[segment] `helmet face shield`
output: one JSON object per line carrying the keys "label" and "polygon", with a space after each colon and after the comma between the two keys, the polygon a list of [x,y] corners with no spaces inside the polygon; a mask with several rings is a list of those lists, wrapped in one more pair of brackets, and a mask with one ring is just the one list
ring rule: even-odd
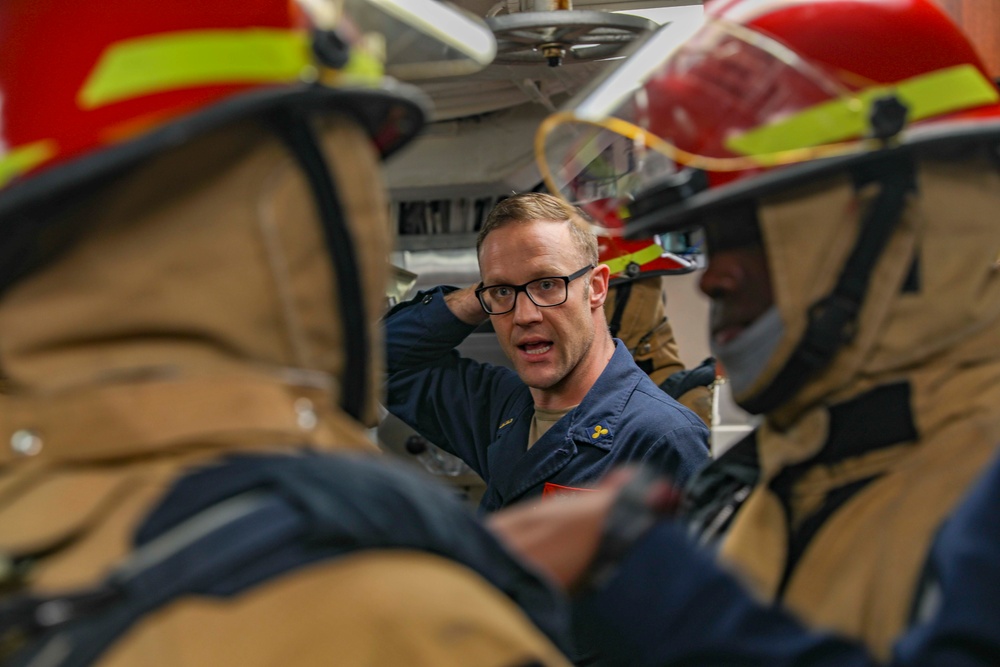
{"label": "helmet face shield", "polygon": [[570,203],[581,208],[597,223],[609,230],[621,230],[628,217],[627,205],[632,201],[632,195],[652,183],[675,172],[677,164],[666,155],[651,148],[650,143],[656,140],[636,126],[612,117],[605,123],[583,121],[569,116],[556,115],[546,120],[541,129],[544,133],[542,153],[539,157],[544,179],[550,191],[557,193]]}
{"label": "helmet face shield", "polygon": [[972,65],[954,66],[890,85],[878,84],[855,73],[836,71],[814,63],[758,30],[710,16],[700,27],[666,25],[613,72],[543,124],[536,139],[537,160],[548,187],[610,227],[621,227],[636,193],[687,167],[708,173],[709,186],[717,186],[770,168],[881,148],[885,138],[872,129],[872,113],[878,99],[893,96],[904,105],[908,123],[997,102],[997,88]]}

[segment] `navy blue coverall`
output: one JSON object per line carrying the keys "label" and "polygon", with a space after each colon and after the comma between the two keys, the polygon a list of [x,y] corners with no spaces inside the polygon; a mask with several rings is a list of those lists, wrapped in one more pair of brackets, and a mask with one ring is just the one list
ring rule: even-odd
{"label": "navy blue coverall", "polygon": [[462,358],[454,349],[476,328],[459,320],[443,301],[448,289],[438,287],[396,307],[385,319],[387,354],[387,409],[430,441],[461,458],[488,483],[479,510],[491,512],[513,502],[542,493],[546,483],[575,488],[590,486],[611,468],[628,462],[646,465],[681,484],[708,459],[708,429],[696,415],[665,394],[635,364],[629,352],[618,339],[612,359],[583,401],[528,449],[527,444],[534,406],[530,391],[513,370]]}

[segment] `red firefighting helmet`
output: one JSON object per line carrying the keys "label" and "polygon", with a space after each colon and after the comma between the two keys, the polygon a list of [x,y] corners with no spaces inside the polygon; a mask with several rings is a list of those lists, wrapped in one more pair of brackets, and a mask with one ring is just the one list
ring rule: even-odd
{"label": "red firefighting helmet", "polygon": [[[701,249],[691,247],[686,241],[688,235],[680,233],[626,241],[618,234],[623,222],[616,211],[601,209],[606,205],[614,205],[608,200],[593,200],[587,203],[586,211],[590,221],[601,221],[594,229],[615,230],[609,234],[598,234],[599,261],[609,267],[611,277],[610,282],[614,285],[642,278],[690,273],[698,267],[693,255]],[[676,245],[683,255],[666,250],[673,250]]]}
{"label": "red firefighting helmet", "polygon": [[761,195],[887,151],[928,147],[961,138],[975,139],[1000,134],[1000,95],[967,38],[931,0],[717,0],[707,4],[701,24],[667,24],[613,71],[543,123],[535,140],[538,162],[548,188],[595,216],[610,212],[609,228],[624,220],[627,234],[642,236],[687,226],[704,210],[742,198]]}
{"label": "red firefighting helmet", "polygon": [[664,275],[676,275],[690,273],[698,266],[692,258],[665,251],[659,239],[627,240],[621,237],[605,236],[598,236],[599,261],[609,267],[611,275],[611,284]]}
{"label": "red firefighting helmet", "polygon": [[[320,112],[328,110],[351,114],[368,130],[381,153],[390,154],[414,136],[423,124],[424,104],[414,89],[389,82],[382,75],[387,52],[389,69],[395,65],[418,77],[437,70],[425,66],[430,60],[448,61],[451,71],[467,71],[456,62],[486,64],[496,47],[485,28],[480,33],[472,22],[430,0],[413,0],[433,6],[428,11],[449,13],[448,20],[430,21],[451,26],[451,35],[436,30],[443,40],[426,39],[427,15],[416,28],[406,22],[416,14],[412,2],[381,2],[378,11],[363,0],[218,0],[205,3],[182,0],[7,0],[0,4],[0,42],[4,45],[0,71],[0,212],[9,212],[69,185],[80,183],[239,117],[288,107]],[[398,53],[400,21],[419,48]],[[457,22],[479,42],[469,48],[455,35]]]}

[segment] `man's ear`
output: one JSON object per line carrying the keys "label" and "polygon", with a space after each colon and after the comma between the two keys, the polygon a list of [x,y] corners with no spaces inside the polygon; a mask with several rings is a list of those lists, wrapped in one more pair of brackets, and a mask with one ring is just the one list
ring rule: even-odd
{"label": "man's ear", "polygon": [[604,264],[598,264],[596,268],[592,271],[590,281],[590,305],[592,309],[603,309],[604,304],[608,295],[610,275],[610,270],[608,266]]}

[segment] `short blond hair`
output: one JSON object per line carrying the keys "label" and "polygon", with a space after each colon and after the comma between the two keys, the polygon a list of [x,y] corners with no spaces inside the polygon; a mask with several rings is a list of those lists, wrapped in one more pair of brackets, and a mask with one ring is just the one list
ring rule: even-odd
{"label": "short blond hair", "polygon": [[513,223],[523,223],[543,220],[569,223],[573,244],[583,259],[595,266],[599,263],[598,242],[592,227],[579,209],[550,194],[530,192],[513,195],[497,204],[489,214],[477,236],[477,257],[486,238],[492,231]]}

